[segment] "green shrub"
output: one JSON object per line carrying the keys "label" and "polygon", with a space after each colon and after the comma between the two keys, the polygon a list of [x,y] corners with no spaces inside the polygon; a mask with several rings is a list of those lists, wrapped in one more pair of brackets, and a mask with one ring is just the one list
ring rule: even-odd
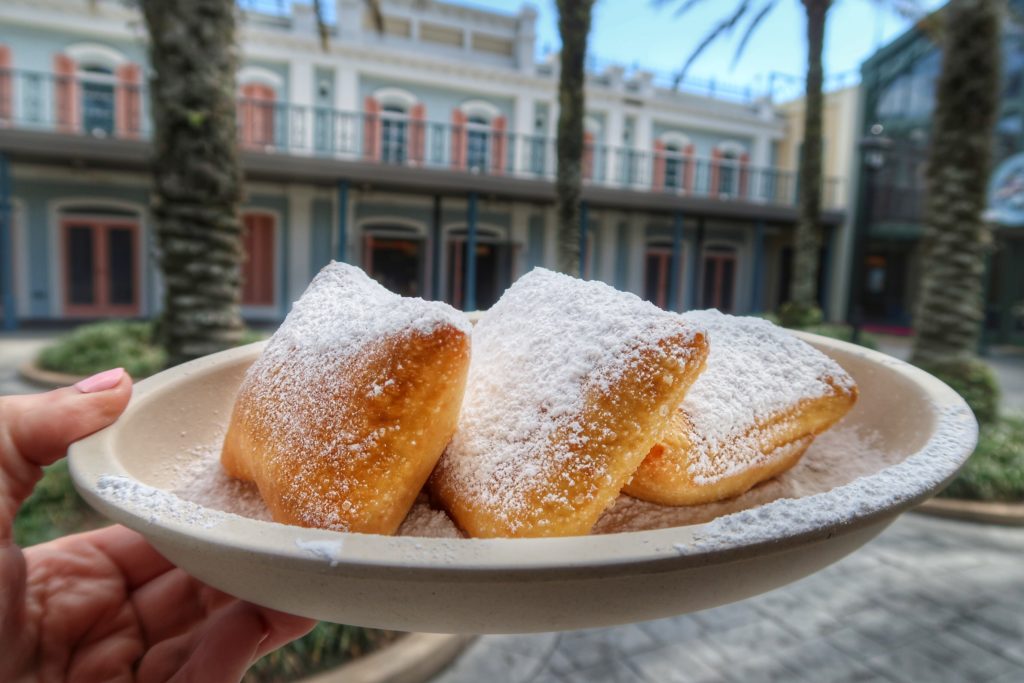
{"label": "green shrub", "polygon": [[823,311],[816,305],[807,306],[793,302],[786,302],[779,307],[778,316],[780,323],[787,328],[803,329],[821,324],[824,320]]}
{"label": "green shrub", "polygon": [[993,423],[982,425],[977,449],[967,462],[959,475],[940,496],[976,500],[1010,502],[1024,502],[1024,417],[1004,417]]}
{"label": "green shrub", "polygon": [[[90,375],[114,367],[123,367],[135,380],[147,377],[163,369],[166,364],[166,354],[155,337],[155,323],[147,321],[108,321],[82,325],[44,349],[39,355],[37,363],[43,369],[75,375]],[[258,330],[246,329],[239,343],[246,344],[265,339],[267,334]]]}
{"label": "green shrub", "polygon": [[84,502],[74,489],[67,466],[66,459],[44,469],[44,475],[18,513],[14,523],[14,537],[17,545],[24,547],[49,541],[61,536],[101,526],[107,522]]}
{"label": "green shrub", "polygon": [[995,423],[999,416],[999,404],[1000,394],[997,380],[990,366],[980,359],[972,357],[951,359],[946,361],[919,364],[921,368],[943,381],[963,397],[974,413],[980,424],[987,424]]}
{"label": "green shrub", "polygon": [[153,325],[148,322],[111,321],[82,325],[41,352],[37,362],[42,369],[77,375],[89,375],[114,367],[123,367],[134,378],[146,377],[162,369],[166,361],[166,353],[153,341]]}

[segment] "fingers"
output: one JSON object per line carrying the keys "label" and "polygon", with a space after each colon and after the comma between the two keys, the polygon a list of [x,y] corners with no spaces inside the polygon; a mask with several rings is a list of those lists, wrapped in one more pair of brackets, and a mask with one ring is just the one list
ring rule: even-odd
{"label": "fingers", "polygon": [[174,568],[173,564],[161,555],[142,535],[123,526],[116,525],[97,530],[57,539],[54,543],[71,545],[88,544],[98,549],[116,565],[122,574],[128,591],[132,591]]}
{"label": "fingers", "polygon": [[269,628],[267,636],[256,651],[253,661],[310,632],[316,624],[315,620],[283,613],[264,607],[252,606],[259,611],[264,621]]}
{"label": "fingers", "polygon": [[138,680],[142,682],[164,681],[198,683],[226,683],[239,680],[251,664],[261,643],[267,635],[269,630],[257,608],[247,603],[238,602],[213,614],[205,627],[162,643],[153,648],[144,657],[138,672]]}
{"label": "fingers", "polygon": [[41,475],[41,467],[62,458],[70,444],[112,423],[124,409],[131,395],[131,378],[119,368],[92,377],[76,385],[41,394],[0,398],[0,544],[9,542],[13,518],[19,506],[29,494]]}

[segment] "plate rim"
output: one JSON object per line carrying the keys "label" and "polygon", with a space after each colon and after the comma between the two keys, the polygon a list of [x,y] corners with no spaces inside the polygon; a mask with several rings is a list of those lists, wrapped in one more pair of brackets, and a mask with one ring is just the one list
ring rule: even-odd
{"label": "plate rim", "polygon": [[[460,539],[377,535],[298,527],[248,518],[186,503],[218,521],[208,527],[172,517],[156,517],[128,501],[118,501],[98,489],[102,476],[122,476],[147,487],[130,475],[113,454],[113,443],[120,421],[73,444],[69,450],[69,467],[73,482],[86,501],[101,513],[159,543],[199,543],[303,565],[315,570],[349,574],[368,571],[400,574],[403,581],[416,574],[426,579],[439,573],[471,573],[476,576],[519,574],[553,577],[659,572],[736,561],[770,552],[782,552],[883,522],[930,498],[952,480],[975,448],[979,426],[965,401],[948,386],[921,369],[886,354],[843,341],[804,332],[789,331],[818,348],[831,347],[902,375],[922,388],[931,401],[935,427],[922,447],[896,464],[860,479],[869,479],[926,452],[942,439],[956,452],[957,463],[939,482],[922,483],[887,505],[859,514],[851,513],[830,523],[758,540],[702,548],[692,545],[719,520],[765,508],[769,503],[698,524],[650,530],[551,538]],[[165,371],[136,383],[125,415],[166,388],[191,376],[249,356],[268,342],[261,341],[206,356]],[[324,557],[298,545],[299,540],[338,548],[338,556]],[[837,498],[852,482],[815,495]],[[293,543],[284,542],[286,533],[293,538]]]}

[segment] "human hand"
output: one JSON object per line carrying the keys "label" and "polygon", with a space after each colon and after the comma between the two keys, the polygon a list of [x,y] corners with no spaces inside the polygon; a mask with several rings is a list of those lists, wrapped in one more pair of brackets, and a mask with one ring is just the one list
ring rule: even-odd
{"label": "human hand", "polygon": [[120,525],[66,537],[21,551],[13,542],[13,522],[16,512],[42,476],[42,467],[63,457],[69,444],[111,424],[126,406],[131,394],[131,378],[118,368],[95,376],[75,386],[37,395],[0,397],[0,644],[0,681],[188,681],[211,682],[238,681],[254,660],[311,630],[314,622],[243,602],[205,585],[173,566],[138,534]]}

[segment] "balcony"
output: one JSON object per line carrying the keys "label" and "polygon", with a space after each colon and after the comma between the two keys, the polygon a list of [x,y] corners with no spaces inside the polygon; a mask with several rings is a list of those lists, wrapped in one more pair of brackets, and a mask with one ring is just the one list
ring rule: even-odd
{"label": "balcony", "polygon": [[[412,112],[355,112],[262,99],[239,98],[237,105],[239,141],[248,173],[265,178],[276,172],[299,181],[307,173],[310,180],[346,177],[371,182],[413,181],[435,172],[446,172],[456,188],[473,189],[478,181],[484,190],[503,195],[511,179],[535,182],[521,185],[550,193],[556,167],[556,148],[554,139],[506,132],[497,122],[457,124],[428,121]],[[106,74],[61,76],[46,72],[0,71],[0,150],[31,157],[31,146],[48,149],[51,155],[80,156],[84,163],[108,157],[111,165],[135,155],[144,162],[152,127],[144,85],[120,82]],[[674,207],[663,199],[677,198],[790,210],[796,205],[798,185],[795,172],[751,165],[741,158],[704,158],[672,151],[651,151],[587,143],[584,153],[582,172],[585,187],[592,194],[603,192],[625,206]],[[840,208],[843,198],[839,179],[826,179],[822,204],[828,209]]]}

